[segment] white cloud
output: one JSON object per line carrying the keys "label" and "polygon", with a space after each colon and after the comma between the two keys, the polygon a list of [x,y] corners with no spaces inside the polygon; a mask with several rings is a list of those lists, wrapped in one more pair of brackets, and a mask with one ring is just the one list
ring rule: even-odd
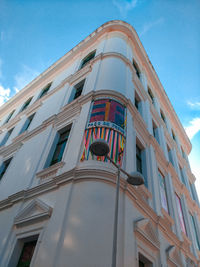
{"label": "white cloud", "polygon": [[14,88],[15,92],[17,92],[27,85],[29,83],[35,78],[39,75],[39,72],[31,68],[26,65],[22,65],[22,71],[18,73],[14,76],[15,81],[15,85]]}
{"label": "white cloud", "polygon": [[127,12],[135,8],[137,4],[137,0],[130,0],[132,1],[124,0],[113,0],[113,4],[117,7],[119,11],[123,18],[124,16],[124,19],[127,15]]}
{"label": "white cloud", "polygon": [[160,18],[157,20],[144,24],[143,28],[140,34],[140,36],[142,36],[152,28],[163,23],[164,22],[164,18],[160,17],[162,18]]}
{"label": "white cloud", "polygon": [[0,107],[2,105],[9,99],[11,91],[10,88],[4,88],[0,83]]}
{"label": "white cloud", "polygon": [[192,102],[188,101],[187,104],[189,106],[193,109],[195,109],[199,110],[200,108],[200,102]]}
{"label": "white cloud", "polygon": [[189,122],[189,126],[185,127],[184,127],[187,134],[190,139],[192,139],[200,130],[200,117],[199,119],[198,117],[193,119]]}

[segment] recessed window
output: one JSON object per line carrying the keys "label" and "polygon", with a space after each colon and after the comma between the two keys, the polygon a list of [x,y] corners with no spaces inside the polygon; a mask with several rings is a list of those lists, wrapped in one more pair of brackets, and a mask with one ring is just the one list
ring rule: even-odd
{"label": "recessed window", "polygon": [[152,104],[154,103],[154,97],[152,92],[150,88],[148,86],[148,95],[150,96]]}
{"label": "recessed window", "polygon": [[138,261],[139,267],[152,267],[153,265],[151,261],[150,261],[144,256],[140,253],[139,254],[139,263]]}
{"label": "recessed window", "polygon": [[152,120],[153,131],[153,135],[154,137],[157,141],[159,144],[159,142],[158,131],[157,133],[158,129],[158,128],[154,121]]}
{"label": "recessed window", "polygon": [[28,267],[30,266],[33,255],[37,242],[37,240],[32,240],[34,241],[25,241],[23,245],[22,251],[18,262],[17,267]]}
{"label": "recessed window", "polygon": [[80,96],[81,96],[85,82],[85,79],[83,80],[74,86],[69,100],[69,103],[76,99]]}
{"label": "recessed window", "polygon": [[82,68],[94,58],[96,53],[96,50],[93,51],[86,56],[82,61],[81,63],[80,70]]}
{"label": "recessed window", "polygon": [[177,206],[178,214],[180,225],[180,227],[183,233],[184,232],[187,236],[186,229],[184,219],[182,208],[181,200],[180,200],[179,196],[175,193],[176,204]]}
{"label": "recessed window", "polygon": [[174,131],[172,129],[172,136],[174,140],[175,141],[176,141],[176,137]]}
{"label": "recessed window", "polygon": [[26,131],[26,129],[27,131],[35,115],[35,113],[33,114],[27,118],[27,119],[24,124],[24,125],[21,130],[20,133],[20,134]]}
{"label": "recessed window", "polygon": [[167,196],[167,192],[166,188],[165,179],[163,175],[162,175],[160,171],[158,171],[159,181],[160,188],[161,204],[162,208],[168,213],[169,213],[168,205]]}
{"label": "recessed window", "polygon": [[161,117],[164,123],[166,122],[166,119],[164,114],[162,110],[160,111]]}
{"label": "recessed window", "polygon": [[141,148],[137,145],[136,146],[136,167],[138,172],[142,173],[142,152]]}
{"label": "recessed window", "polygon": [[194,236],[197,249],[200,250],[200,237],[198,236],[197,229],[195,224],[195,220],[191,213],[190,212],[190,217],[191,221],[192,229]]}
{"label": "recessed window", "polygon": [[42,91],[39,98],[41,98],[45,95],[46,95],[49,90],[51,86],[51,83],[49,83]]}
{"label": "recessed window", "polygon": [[189,183],[190,185],[191,196],[194,201],[196,201],[195,192],[194,191],[193,184]]}
{"label": "recessed window", "polygon": [[3,176],[5,173],[12,159],[13,158],[10,158],[8,159],[2,163],[1,167],[0,168],[0,181],[3,177]]}
{"label": "recessed window", "polygon": [[170,148],[167,144],[168,158],[169,156],[169,163],[170,161],[173,166],[174,166],[173,158],[172,157],[172,153]]}
{"label": "recessed window", "polygon": [[28,99],[24,104],[21,110],[22,111],[23,111],[27,108],[31,101],[33,97],[32,97]]}
{"label": "recessed window", "polygon": [[58,134],[58,139],[53,155],[50,165],[52,165],[61,161],[62,159],[63,154],[69,137],[70,131],[70,130],[68,127],[67,129],[61,130]]}
{"label": "recessed window", "polygon": [[5,122],[3,123],[5,124],[10,120],[15,111],[14,109],[8,116]]}
{"label": "recessed window", "polygon": [[140,113],[139,107],[139,104],[141,100],[137,92],[135,90],[135,106]]}
{"label": "recessed window", "polygon": [[132,63],[134,68],[136,72],[136,74],[138,77],[139,79],[140,77],[140,71],[137,63],[133,60],[133,62]]}
{"label": "recessed window", "polygon": [[184,177],[183,170],[179,164],[179,166],[181,178],[182,183],[186,186],[185,178]]}
{"label": "recessed window", "polygon": [[13,131],[14,128],[13,128],[9,130],[4,137],[0,145],[1,146],[5,145],[8,140],[10,136]]}

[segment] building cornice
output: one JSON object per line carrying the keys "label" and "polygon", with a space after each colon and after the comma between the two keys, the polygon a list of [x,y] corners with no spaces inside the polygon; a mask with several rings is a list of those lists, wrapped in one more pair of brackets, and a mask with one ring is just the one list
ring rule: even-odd
{"label": "building cornice", "polygon": [[150,78],[156,89],[156,93],[158,94],[165,109],[169,116],[171,121],[173,122],[173,126],[178,125],[178,134],[182,142],[183,143],[187,144],[187,153],[189,153],[191,149],[191,144],[171,104],[154,69],[148,57],[136,32],[132,26],[127,23],[123,21],[117,20],[107,22],[98,28],[92,33],[57,61],[53,64],[30,83],[26,86],[15,96],[2,106],[0,110],[2,113],[6,107],[12,105],[16,103],[17,99],[21,98],[23,94],[27,91],[31,95],[35,88],[39,89],[41,87],[41,80],[43,85],[43,86],[52,79],[59,70],[65,65],[66,65],[84,49],[89,46],[106,33],[114,31],[119,31],[126,35],[128,39],[132,42],[132,44],[137,51],[139,57],[143,63],[143,67]]}

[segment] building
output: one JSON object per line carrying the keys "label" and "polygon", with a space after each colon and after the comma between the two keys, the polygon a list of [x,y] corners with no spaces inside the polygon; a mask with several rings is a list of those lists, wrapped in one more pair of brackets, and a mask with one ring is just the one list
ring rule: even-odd
{"label": "building", "polygon": [[104,138],[110,144],[110,157],[128,172],[137,171],[141,172],[145,179],[145,184],[137,187],[127,184],[125,175],[121,174],[120,188],[117,263],[117,267],[172,266],[200,266],[200,212],[199,203],[194,184],[195,178],[191,172],[187,156],[191,149],[191,144],[163,88],[133,27],[122,21],[110,21],[100,27],[29,84],[0,108],[1,119],[0,138],[0,266],[5,267],[25,266],[40,267],[107,267],[111,265],[115,194],[116,170],[107,159],[93,156],[89,151],[90,143],[97,138]]}

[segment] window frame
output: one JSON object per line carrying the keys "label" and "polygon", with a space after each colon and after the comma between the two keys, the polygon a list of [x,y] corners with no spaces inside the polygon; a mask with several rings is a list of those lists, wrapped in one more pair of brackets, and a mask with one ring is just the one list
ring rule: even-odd
{"label": "window frame", "polygon": [[0,144],[0,147],[5,145],[10,137],[14,129],[14,127],[9,130],[8,131],[2,140]]}
{"label": "window frame", "polygon": [[178,194],[175,191],[176,206],[177,206],[178,216],[180,224],[181,231],[187,236],[187,232],[186,225],[184,217],[182,205],[181,200]]}
{"label": "window frame", "polygon": [[[72,124],[69,125],[59,130],[56,134],[54,141],[54,143],[51,149],[50,153],[51,155],[47,162],[46,167],[50,167],[62,161],[63,156],[65,153],[66,148],[67,146],[68,140],[69,140],[72,127]],[[68,136],[63,139],[65,140],[59,140],[61,139],[61,135],[65,133],[69,133],[66,135]],[[61,149],[57,157],[55,156],[58,151],[58,147],[61,147]],[[60,154],[61,152],[61,156]]]}
{"label": "window frame", "polygon": [[161,206],[170,216],[169,208],[168,197],[166,185],[165,178],[161,171],[158,169],[159,182],[160,194]]}
{"label": "window frame", "polygon": [[136,62],[134,58],[132,61],[133,68],[135,69],[137,77],[140,79],[141,75],[141,72],[137,62]]}
{"label": "window frame", "polygon": [[39,99],[40,99],[47,94],[51,87],[52,83],[51,81],[50,83],[45,86],[41,91],[40,96],[39,94]]}
{"label": "window frame", "polygon": [[27,109],[27,108],[30,104],[33,98],[33,96],[29,98],[23,105],[20,112],[21,112]]}
{"label": "window frame", "polygon": [[5,124],[9,122],[15,111],[15,108],[8,116],[4,123]]}
{"label": "window frame", "polygon": [[92,51],[84,57],[81,61],[80,68],[78,69],[81,69],[87,65],[94,57],[95,59],[96,53],[96,49]]}
{"label": "window frame", "polygon": [[[79,82],[73,86],[72,90],[68,103],[70,103],[82,95],[84,89],[86,78],[83,79]],[[75,95],[77,94],[77,90],[79,90],[79,95]]]}
{"label": "window frame", "polygon": [[13,158],[14,157],[11,157],[3,161],[0,167],[0,182],[2,180],[9,167],[11,162]]}
{"label": "window frame", "polygon": [[154,96],[152,92],[152,91],[149,86],[148,87],[147,91],[152,103],[153,105],[154,103]]}

